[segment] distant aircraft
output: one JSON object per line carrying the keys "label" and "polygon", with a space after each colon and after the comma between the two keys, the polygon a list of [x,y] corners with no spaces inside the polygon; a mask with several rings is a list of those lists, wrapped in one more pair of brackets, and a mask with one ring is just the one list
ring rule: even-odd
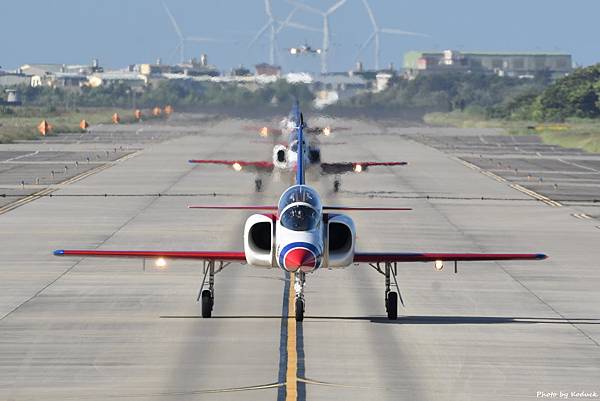
{"label": "distant aircraft", "polygon": [[[293,108],[289,115],[282,119],[277,126],[256,126],[246,125],[242,128],[258,133],[262,137],[278,137],[285,134],[287,135],[292,134],[295,126],[294,113]],[[309,126],[305,121],[304,132],[308,134],[330,136],[336,132],[349,130],[352,129],[348,127],[327,125],[325,126]]]}
{"label": "distant aircraft", "polygon": [[[277,206],[191,206],[204,209],[276,211],[276,214],[254,214],[247,219],[244,230],[244,250],[231,252],[211,251],[186,251],[62,250],[53,251],[55,256],[138,258],[157,258],[157,266],[166,266],[165,258],[199,260],[204,262],[204,276],[198,297],[202,304],[202,317],[211,318],[214,304],[214,276],[232,262],[245,262],[254,267],[279,268],[290,274],[290,280],[294,281],[295,301],[295,317],[297,321],[303,321],[305,308],[304,290],[306,275],[319,269],[342,268],[358,263],[368,264],[385,276],[385,303],[388,319],[393,320],[397,319],[398,296],[403,304],[396,278],[398,262],[433,262],[436,269],[441,271],[444,261],[538,260],[545,259],[547,255],[541,254],[438,253],[400,252],[371,253],[373,252],[355,252],[356,230],[351,217],[336,212],[347,210],[374,211],[390,211],[411,210],[404,208],[369,208],[324,206],[317,191],[305,183],[304,146],[299,146],[296,182],[283,193]],[[296,127],[298,142],[303,143],[303,127],[301,123]]]}
{"label": "distant aircraft", "polygon": [[311,54],[320,54],[322,53],[322,49],[318,48],[313,48],[309,45],[307,44],[301,45],[303,46],[289,48],[287,49],[291,55],[296,55],[296,56],[300,55]]}
{"label": "distant aircraft", "polygon": [[[367,171],[369,167],[380,166],[402,166],[408,163],[403,161],[382,162],[374,161],[358,161],[344,162],[322,163],[320,149],[316,143],[311,143],[309,136],[304,136],[302,142],[298,138],[298,126],[301,125],[303,130],[307,128],[306,124],[302,121],[298,103],[295,102],[291,112],[281,123],[281,133],[289,132],[288,142],[276,144],[273,149],[272,161],[224,160],[202,159],[195,159],[189,160],[190,163],[201,164],[214,164],[231,166],[236,172],[271,173],[274,169],[291,172],[297,168],[298,160],[298,148],[303,147],[304,162],[307,167],[319,165],[321,175],[335,175],[333,188],[336,193],[341,187],[341,174],[350,173],[362,173]],[[259,192],[262,188],[262,179],[260,175],[255,178],[255,189]]]}

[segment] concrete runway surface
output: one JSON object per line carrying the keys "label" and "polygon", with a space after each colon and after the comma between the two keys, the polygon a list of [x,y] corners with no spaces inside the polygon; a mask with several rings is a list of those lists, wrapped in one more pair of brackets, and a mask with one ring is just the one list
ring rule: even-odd
{"label": "concrete runway surface", "polygon": [[[366,265],[335,271],[320,271],[308,277],[305,322],[289,319],[289,282],[280,270],[262,270],[234,264],[216,276],[216,301],[213,319],[199,319],[200,307],[195,301],[201,278],[200,264],[178,261],[161,270],[134,260],[73,259],[52,257],[51,250],[63,248],[208,250],[242,250],[242,228],[248,213],[241,211],[216,212],[186,209],[187,204],[273,204],[290,181],[285,177],[265,177],[264,192],[254,193],[254,176],[218,166],[196,166],[186,163],[189,158],[235,158],[269,160],[272,145],[241,128],[246,122],[224,118],[200,123],[188,116],[176,116],[169,123],[146,129],[147,140],[139,138],[139,127],[103,127],[104,131],[120,130],[112,141],[96,133],[95,139],[59,137],[43,143],[2,145],[1,152],[57,151],[70,152],[102,152],[119,146],[135,155],[71,184],[52,187],[56,196],[37,199],[0,215],[0,400],[287,400],[520,400],[540,398],[539,392],[600,392],[600,232],[597,219],[573,219],[574,208],[533,201],[531,196],[459,162],[454,156],[415,140],[424,128],[384,126],[362,121],[343,121],[354,128],[323,140],[322,161],[407,160],[409,167],[372,169],[367,173],[343,177],[342,191],[334,194],[331,177],[308,177],[328,204],[360,206],[409,206],[415,211],[396,213],[352,213],[358,232],[358,249],[366,251],[544,252],[551,257],[543,262],[462,263],[456,276],[450,266],[438,273],[430,264],[401,264],[398,278],[406,304],[396,322],[385,319],[383,277]],[[489,201],[448,199],[480,196],[499,199]],[[74,195],[123,194],[143,196],[96,197]],[[444,135],[448,130],[427,128],[427,135]],[[417,199],[427,194],[438,198]],[[158,193],[182,196],[151,196]]]}

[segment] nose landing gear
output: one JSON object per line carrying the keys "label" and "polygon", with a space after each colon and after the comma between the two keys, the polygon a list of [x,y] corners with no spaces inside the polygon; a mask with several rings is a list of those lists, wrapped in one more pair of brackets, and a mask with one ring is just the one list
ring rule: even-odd
{"label": "nose landing gear", "polygon": [[294,284],[295,296],[295,317],[296,321],[303,321],[304,316],[305,304],[304,296],[303,292],[305,283],[305,273],[301,272],[293,274],[295,282]]}

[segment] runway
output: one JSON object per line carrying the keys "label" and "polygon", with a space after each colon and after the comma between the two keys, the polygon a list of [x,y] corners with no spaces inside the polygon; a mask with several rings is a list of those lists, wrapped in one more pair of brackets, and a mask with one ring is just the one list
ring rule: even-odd
{"label": "runway", "polygon": [[[58,137],[42,144],[0,145],[0,152],[26,152],[59,146],[63,152],[101,152],[123,145],[123,151],[135,155],[74,183],[55,187],[54,197],[43,197],[0,215],[1,256],[0,277],[0,400],[104,400],[109,399],[180,400],[519,400],[540,398],[539,392],[600,392],[600,256],[598,219],[574,219],[572,206],[553,207],[460,162],[452,151],[432,147],[417,139],[424,129],[361,121],[343,121],[354,128],[322,140],[322,161],[408,160],[408,167],[371,169],[368,173],[343,176],[342,191],[335,194],[331,177],[307,178],[328,204],[355,206],[406,206],[415,209],[409,213],[351,213],[358,230],[359,251],[542,252],[550,256],[545,262],[459,263],[459,275],[449,266],[439,273],[429,264],[401,264],[398,279],[406,305],[396,322],[385,319],[383,277],[368,266],[354,266],[344,270],[320,271],[307,277],[305,321],[300,324],[289,318],[289,280],[280,270],[264,270],[233,264],[216,276],[215,318],[202,320],[196,298],[201,279],[201,265],[174,261],[164,270],[132,260],[72,259],[52,257],[51,250],[63,248],[204,250],[242,250],[242,228],[248,213],[241,211],[219,212],[187,209],[187,204],[274,204],[289,180],[282,176],[265,179],[263,192],[254,193],[254,176],[215,166],[196,166],[186,163],[191,158],[237,158],[269,160],[272,146],[240,128],[248,122],[224,118],[198,120],[177,116],[168,123],[144,130],[147,139],[140,139],[137,128],[103,127],[109,134],[98,139]],[[425,133],[445,135],[449,130],[428,128]],[[74,196],[91,194],[116,194],[137,196]]]}

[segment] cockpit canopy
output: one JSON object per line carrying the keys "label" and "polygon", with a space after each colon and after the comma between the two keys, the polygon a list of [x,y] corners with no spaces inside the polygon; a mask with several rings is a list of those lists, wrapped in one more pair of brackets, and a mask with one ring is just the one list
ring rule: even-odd
{"label": "cockpit canopy", "polygon": [[304,185],[297,185],[290,188],[284,193],[280,199],[278,207],[279,213],[279,218],[282,226],[288,229],[296,231],[302,231],[313,230],[319,225],[322,212],[322,205],[317,192],[313,189]]}
{"label": "cockpit canopy", "polygon": [[[290,142],[290,150],[295,153],[299,152],[298,151],[298,147],[299,141],[297,140],[297,136],[291,136],[290,139],[289,144]],[[306,151],[307,151],[307,141],[305,140],[303,140],[303,144],[304,146],[303,150]]]}
{"label": "cockpit canopy", "polygon": [[316,210],[307,204],[297,204],[289,206],[281,215],[280,218],[281,225],[289,230],[298,231],[307,231],[314,230],[319,224],[320,220],[320,216],[316,211]]}

